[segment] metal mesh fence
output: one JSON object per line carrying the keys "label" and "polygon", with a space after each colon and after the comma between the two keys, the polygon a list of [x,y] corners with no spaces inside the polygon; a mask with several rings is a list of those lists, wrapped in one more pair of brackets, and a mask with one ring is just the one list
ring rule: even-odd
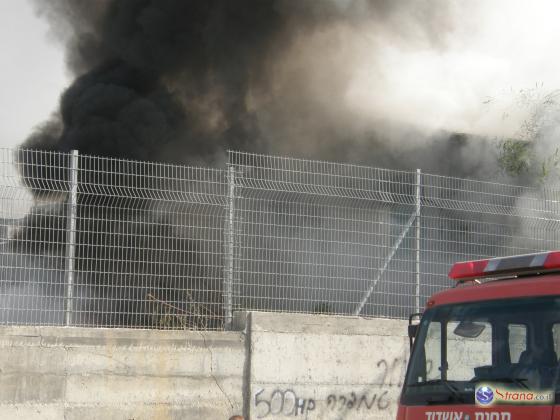
{"label": "metal mesh fence", "polygon": [[421,307],[429,295],[451,284],[446,275],[453,261],[533,252],[559,248],[560,195],[556,192],[485,182],[343,164],[230,152],[226,170],[210,169],[29,150],[0,150],[0,324],[23,324],[155,328],[221,329],[228,326],[233,310],[260,310],[393,317],[402,318]]}
{"label": "metal mesh fence", "polygon": [[223,227],[225,211],[225,180],[224,171],[66,154],[22,150],[17,152],[4,151],[0,154],[2,173],[3,223],[7,237],[2,246],[0,304],[1,322],[9,324],[218,329],[223,327]]}
{"label": "metal mesh fence", "polygon": [[235,201],[234,308],[245,309],[362,315],[404,318],[421,307],[431,294],[451,285],[446,274],[454,261],[543,251],[558,248],[560,220],[559,194],[531,188],[453,178],[343,164],[230,152],[230,172],[235,178]]}

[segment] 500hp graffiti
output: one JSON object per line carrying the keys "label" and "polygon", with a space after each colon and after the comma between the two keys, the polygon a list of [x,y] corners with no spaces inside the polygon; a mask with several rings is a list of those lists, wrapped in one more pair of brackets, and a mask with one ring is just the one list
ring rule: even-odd
{"label": "500hp graffiti", "polygon": [[[262,394],[266,391],[262,389],[254,394],[254,405],[256,409],[256,418],[263,418],[270,415],[277,416],[304,416],[307,418],[310,413],[316,410],[318,403],[314,398],[301,398],[291,389],[275,389],[268,398]],[[352,391],[348,394],[330,394],[326,400],[327,409],[338,412],[354,410],[385,410],[389,408],[390,402],[387,398],[388,391],[380,391],[371,395],[367,393],[360,394]]]}
{"label": "500hp graffiti", "polygon": [[311,398],[305,399],[298,397],[294,391],[290,389],[284,390],[277,389],[273,391],[268,399],[260,397],[265,390],[263,389],[255,393],[254,400],[255,407],[257,407],[259,411],[256,418],[262,418],[271,415],[297,416],[307,414],[311,411],[315,411],[316,405],[315,400]]}

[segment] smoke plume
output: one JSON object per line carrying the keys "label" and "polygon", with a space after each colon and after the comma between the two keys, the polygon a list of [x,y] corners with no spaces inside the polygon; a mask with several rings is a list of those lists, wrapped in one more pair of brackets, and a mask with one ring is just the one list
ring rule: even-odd
{"label": "smoke plume", "polygon": [[[51,22],[55,36],[66,44],[68,67],[77,77],[62,96],[59,110],[51,123],[39,128],[24,144],[29,147],[67,152],[75,148],[83,154],[184,163],[212,164],[223,160],[223,152],[226,148],[353,161],[402,168],[419,165],[417,154],[426,149],[455,147],[459,143],[446,144],[451,131],[430,130],[402,115],[377,112],[367,115],[354,103],[361,93],[390,104],[385,92],[361,92],[356,82],[363,71],[364,57],[373,61],[384,53],[381,42],[403,49],[414,48],[445,51],[453,25],[454,8],[446,1],[401,2],[378,0],[330,0],[321,2],[280,0],[231,2],[226,0],[194,1],[167,0],[81,1],[36,2],[37,11]],[[424,169],[441,172],[431,152],[424,152]],[[465,173],[471,172],[473,159],[466,157]]]}
{"label": "smoke plume", "polygon": [[[421,168],[428,172],[483,179],[498,179],[495,145],[486,135],[496,133],[494,125],[475,112],[492,82],[478,83],[476,92],[462,86],[445,72],[464,67],[474,75],[481,74],[464,60],[447,60],[471,34],[458,32],[457,25],[466,15],[465,7],[445,0],[400,1],[388,0],[96,0],[35,1],[37,11],[51,22],[53,35],[66,46],[68,68],[76,78],[62,94],[59,109],[25,141],[24,147],[64,152],[75,149],[85,155],[202,165],[222,164],[225,150],[232,149],[344,161],[401,169]],[[148,298],[157,290],[169,291],[155,298],[187,312],[184,290],[190,291],[194,301],[212,305],[212,313],[221,313],[220,273],[203,258],[220,253],[219,243],[196,233],[201,214],[182,216],[184,208],[165,214],[143,197],[107,195],[107,187],[135,185],[136,179],[118,167],[119,162],[107,161],[101,172],[90,166],[97,161],[84,159],[80,163],[76,263],[86,314],[99,314],[83,324],[151,326],[152,303]],[[26,229],[21,229],[11,245],[30,255],[29,244],[44,246],[43,252],[61,255],[67,238],[46,241],[48,219],[66,220],[62,204],[47,215],[29,215]],[[67,183],[68,163],[55,155],[48,164],[27,161],[25,152],[19,156],[24,181],[39,199],[53,182]],[[164,189],[163,177],[144,172],[142,179],[146,190]],[[101,230],[95,220],[109,220]],[[181,224],[176,220],[179,216],[193,219]],[[173,273],[162,275],[170,266],[177,267]],[[321,248],[311,255],[324,255]],[[137,262],[150,261],[145,268]],[[302,229],[302,239],[309,239]]]}

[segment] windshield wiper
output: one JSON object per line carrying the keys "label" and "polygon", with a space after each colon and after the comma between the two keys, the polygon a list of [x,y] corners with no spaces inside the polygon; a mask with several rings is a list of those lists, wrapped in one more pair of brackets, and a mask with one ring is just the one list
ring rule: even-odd
{"label": "windshield wiper", "polygon": [[530,389],[529,388],[525,382],[529,379],[526,378],[512,377],[492,377],[488,378],[475,378],[469,382],[480,382],[484,381],[493,382],[495,381],[498,382],[513,383],[522,387],[526,389]]}
{"label": "windshield wiper", "polygon": [[[460,402],[466,402],[458,389],[447,380],[443,379],[434,379],[423,382],[408,385],[411,387],[419,387],[425,385],[433,385],[442,384],[450,391],[451,395],[456,398]],[[426,402],[433,403],[445,402],[448,400],[443,400],[439,401],[439,400],[432,399]]]}

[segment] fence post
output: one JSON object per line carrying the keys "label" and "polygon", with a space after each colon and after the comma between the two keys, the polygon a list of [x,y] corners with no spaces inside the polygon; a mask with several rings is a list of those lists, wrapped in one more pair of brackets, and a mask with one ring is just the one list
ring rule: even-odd
{"label": "fence post", "polygon": [[228,163],[228,172],[227,176],[228,184],[228,192],[225,237],[226,243],[224,290],[224,328],[227,330],[231,329],[233,316],[233,287],[234,265],[234,234],[235,198],[235,167]]}
{"label": "fence post", "polygon": [[72,150],[70,156],[69,178],[70,182],[70,187],[67,208],[66,250],[66,299],[65,326],[71,326],[72,324],[74,277],[75,263],[76,229],[77,207],[78,183],[78,160],[79,154],[77,150]]}
{"label": "fence post", "polygon": [[416,292],[415,290],[416,303],[415,307],[416,313],[420,312],[420,283],[421,279],[420,268],[420,264],[421,230],[421,185],[422,187],[421,180],[421,169],[417,169],[416,174],[416,220],[415,218],[416,226]]}

